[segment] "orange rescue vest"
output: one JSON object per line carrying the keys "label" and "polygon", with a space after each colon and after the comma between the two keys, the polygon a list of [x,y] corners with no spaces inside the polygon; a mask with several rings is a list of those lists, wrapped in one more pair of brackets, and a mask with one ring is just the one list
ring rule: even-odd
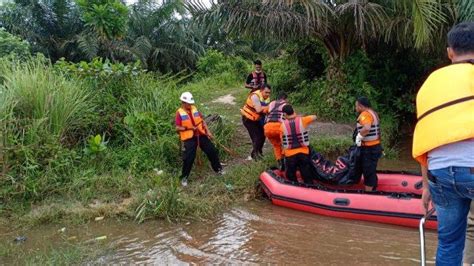
{"label": "orange rescue vest", "polygon": [[306,147],[309,146],[309,134],[308,130],[304,127],[302,117],[297,117],[291,120],[286,120],[282,122],[283,128],[282,141],[282,145],[285,150],[290,149],[294,149],[302,147]]}
{"label": "orange rescue vest", "polygon": [[[378,116],[376,112],[368,108],[367,112],[370,113],[373,118],[373,122],[370,127],[369,133],[365,136],[363,137],[362,141],[365,142],[380,140],[381,133],[380,128],[380,121]],[[357,131],[360,132],[360,131],[363,127],[364,126],[358,122],[360,121],[357,121]]]}
{"label": "orange rescue vest", "polygon": [[181,126],[186,128],[189,130],[179,131],[179,133],[181,141],[186,141],[184,140],[190,139],[195,136],[195,133],[193,129],[195,127],[197,127],[196,133],[199,135],[207,135],[206,132],[205,128],[203,124],[203,120],[200,114],[197,109],[194,105],[191,106],[191,110],[192,120],[191,118],[186,110],[180,107],[177,111],[181,118]]}
{"label": "orange rescue vest", "polygon": [[[265,99],[263,97],[260,90],[250,93],[246,100],[246,102],[242,109],[240,109],[242,115],[248,119],[254,121],[258,121],[261,117],[261,113],[258,113],[255,108],[253,102],[252,97],[254,94],[258,96],[261,106],[264,107],[268,105],[268,101]],[[262,113],[266,112],[267,109],[268,111],[268,107],[262,111]]]}

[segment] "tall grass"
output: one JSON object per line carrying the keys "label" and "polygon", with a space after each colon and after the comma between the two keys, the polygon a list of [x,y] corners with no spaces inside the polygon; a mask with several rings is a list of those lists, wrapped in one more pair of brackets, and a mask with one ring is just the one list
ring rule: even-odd
{"label": "tall grass", "polygon": [[[22,133],[32,142],[41,140],[41,134],[47,134],[61,138],[71,129],[74,124],[80,123],[86,113],[91,112],[94,108],[88,100],[91,96],[89,92],[81,88],[81,83],[71,82],[61,75],[58,75],[47,62],[39,56],[30,60],[9,62],[3,59],[0,64],[4,65],[2,73],[3,84],[1,86],[1,91],[6,94],[7,106],[14,106],[9,112],[13,111],[13,118],[19,125],[25,127],[17,129],[24,131],[16,133]],[[8,65],[11,67],[4,67]]]}

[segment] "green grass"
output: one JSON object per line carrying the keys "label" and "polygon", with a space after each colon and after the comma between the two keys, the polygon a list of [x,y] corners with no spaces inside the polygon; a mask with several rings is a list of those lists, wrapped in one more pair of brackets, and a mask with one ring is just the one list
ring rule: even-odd
{"label": "green grass", "polygon": [[315,151],[324,154],[322,155],[344,154],[346,151],[353,143],[350,137],[346,136],[331,136],[324,135],[311,138],[311,145]]}
{"label": "green grass", "polygon": [[80,265],[110,250],[110,247],[106,247],[99,243],[91,243],[87,244],[83,243],[73,243],[64,239],[62,245],[50,245],[44,248],[32,249],[27,249],[20,244],[18,244],[11,242],[4,242],[0,243],[0,258],[3,263],[11,265]]}

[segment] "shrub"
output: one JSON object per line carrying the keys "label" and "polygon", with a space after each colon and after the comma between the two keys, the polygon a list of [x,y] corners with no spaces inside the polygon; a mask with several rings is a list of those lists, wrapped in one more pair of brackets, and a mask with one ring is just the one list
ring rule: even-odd
{"label": "shrub", "polygon": [[28,42],[25,41],[9,33],[2,28],[0,28],[0,57],[2,57],[10,55],[15,55],[19,57],[23,58],[27,57],[30,53],[30,48]]}
{"label": "shrub", "polygon": [[217,76],[221,73],[228,73],[231,78],[233,79],[245,77],[250,67],[250,64],[240,57],[232,56],[226,56],[221,52],[214,50],[208,50],[204,56],[200,57],[197,63],[197,73],[196,78],[205,78],[211,76]]}
{"label": "shrub", "polygon": [[264,63],[264,69],[268,76],[268,83],[271,84],[275,95],[280,91],[284,91],[289,92],[296,91],[298,85],[303,81],[304,77],[302,72],[295,59],[288,55],[285,55],[277,59],[272,60],[267,63]]}

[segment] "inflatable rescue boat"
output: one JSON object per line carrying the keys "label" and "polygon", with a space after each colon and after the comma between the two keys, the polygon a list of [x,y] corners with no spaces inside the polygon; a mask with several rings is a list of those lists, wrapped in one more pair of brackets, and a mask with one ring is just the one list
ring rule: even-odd
{"label": "inflatable rescue boat", "polygon": [[[401,172],[378,172],[378,186],[376,192],[365,192],[362,180],[356,184],[344,186],[316,183],[309,185],[303,184],[301,178],[297,184],[286,179],[284,173],[276,169],[271,169],[263,172],[260,177],[262,188],[273,204],[294,209],[328,216],[390,224],[411,227],[418,227],[420,220],[424,214],[421,201],[422,185],[422,176]],[[437,227],[436,216],[432,216],[425,223],[426,228],[434,229]]]}

